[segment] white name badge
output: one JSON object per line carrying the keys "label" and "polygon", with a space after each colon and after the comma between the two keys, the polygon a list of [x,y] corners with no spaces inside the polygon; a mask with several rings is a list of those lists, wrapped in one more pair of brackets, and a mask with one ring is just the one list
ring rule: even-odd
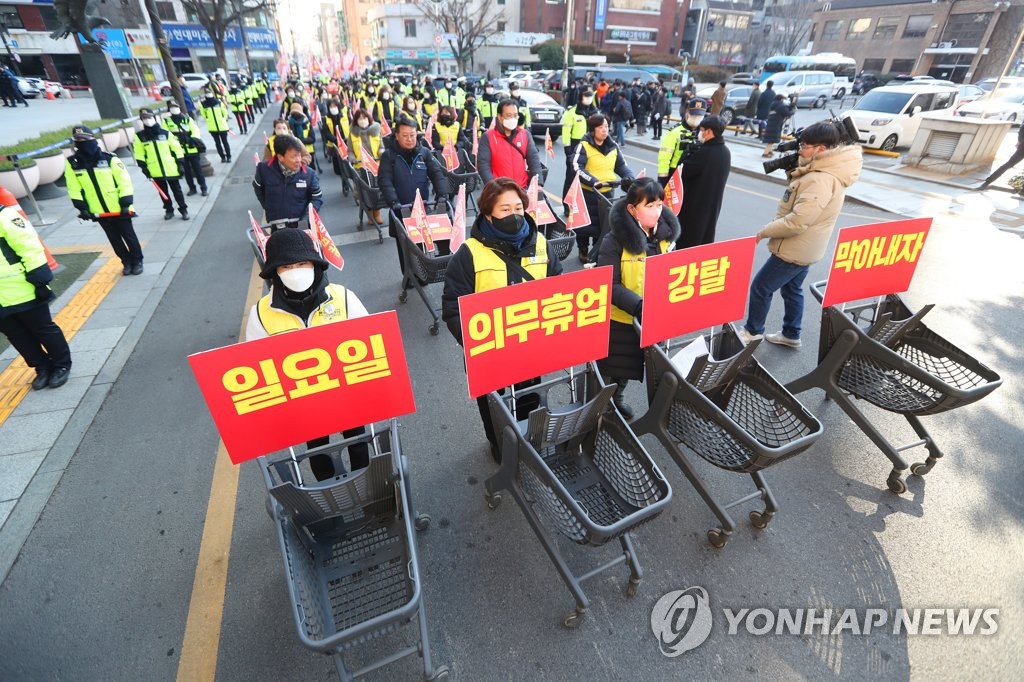
{"label": "white name badge", "polygon": [[296,182],[296,187],[306,187],[307,185],[306,181],[300,181]]}

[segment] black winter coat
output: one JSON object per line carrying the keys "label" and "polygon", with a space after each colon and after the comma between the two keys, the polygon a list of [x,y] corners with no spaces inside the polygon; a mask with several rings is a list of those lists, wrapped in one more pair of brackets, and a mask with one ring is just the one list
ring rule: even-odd
{"label": "black winter coat", "polygon": [[766,143],[778,143],[781,139],[782,128],[785,120],[791,116],[793,112],[784,99],[773,101],[767,120],[763,141]]}
{"label": "black winter coat", "polygon": [[756,117],[762,120],[766,119],[769,113],[775,97],[775,93],[773,89],[766,87],[761,93],[758,99],[756,110]]}
{"label": "black winter coat", "polygon": [[682,166],[681,175],[684,189],[682,206],[679,215],[679,221],[682,233],[677,243],[678,249],[714,242],[716,227],[731,166],[731,154],[723,137],[718,136],[699,145],[696,150]]}
{"label": "black winter coat", "polygon": [[[597,266],[611,265],[613,269],[612,280],[612,305],[636,315],[641,313],[642,297],[621,283],[621,261],[623,252],[642,253],[652,256],[660,254],[659,242],[663,240],[678,241],[681,227],[669,208],[664,207],[653,235],[650,239],[636,221],[626,210],[626,201],[624,197],[615,203],[610,210],[609,219],[610,229],[601,242]],[[611,326],[608,356],[597,363],[602,375],[610,379],[643,379],[644,362],[639,337],[631,324],[620,323],[613,320]]]}
{"label": "black winter coat", "polygon": [[[385,138],[379,164],[378,183],[382,197],[390,207],[396,204],[409,205],[414,202],[416,189],[420,190],[421,197],[425,202],[428,198],[428,191],[432,186],[434,199],[438,198],[444,193],[446,185],[444,174],[438,161],[424,144],[418,142],[417,147],[410,151],[402,150],[392,136]],[[389,219],[389,236],[396,239],[395,226]]]}
{"label": "black winter coat", "polygon": [[[442,300],[442,317],[448,328],[459,344],[463,345],[458,299],[464,295],[475,293],[475,283],[476,273],[472,253],[467,245],[463,244],[452,257],[446,270]],[[524,215],[530,227],[530,232],[521,249],[516,251],[509,242],[489,239],[481,232],[480,223],[487,218],[481,214],[477,218],[469,235],[497,252],[507,260],[515,260],[536,255],[537,227],[532,217],[528,214]],[[549,260],[546,277],[552,277],[562,273],[561,261],[549,246],[548,251]],[[520,283],[525,280],[511,268],[508,268],[508,285]]]}

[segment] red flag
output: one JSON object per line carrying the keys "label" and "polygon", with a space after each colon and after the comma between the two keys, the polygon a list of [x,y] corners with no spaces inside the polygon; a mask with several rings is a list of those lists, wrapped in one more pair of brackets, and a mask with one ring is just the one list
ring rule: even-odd
{"label": "red flag", "polygon": [[348,95],[346,90],[343,90],[341,94],[342,94],[342,103],[345,108],[348,109],[350,108],[350,103]]}
{"label": "red flag", "polygon": [[478,155],[479,141],[480,134],[479,131],[479,118],[474,117],[473,133],[472,154],[475,161]]}
{"label": "red flag", "polygon": [[265,131],[263,131],[264,139],[265,139],[265,143],[269,148],[270,143],[269,138]]}
{"label": "red flag", "polygon": [[342,137],[340,130],[340,125],[335,127],[335,139],[338,151],[342,159],[349,157],[349,150]]}
{"label": "red flag", "polygon": [[673,213],[678,215],[683,203],[683,185],[681,177],[681,166],[678,166],[670,178],[669,182],[665,189],[665,202]]}
{"label": "red flag", "polygon": [[254,161],[257,166],[258,166],[261,161],[259,154],[256,152],[254,152]]}
{"label": "red flag", "polygon": [[309,209],[309,223],[316,241],[319,245],[323,256],[328,262],[340,271],[344,266],[344,260],[339,250],[327,231],[327,230],[314,207],[310,204]]}
{"label": "red flag", "polygon": [[156,181],[157,180],[151,180],[152,184],[157,190],[159,194],[164,201],[170,201],[167,195]]}
{"label": "red flag", "polygon": [[452,234],[450,240],[450,249],[453,254],[465,240],[466,232],[466,184],[460,184],[458,194],[456,200]]}
{"label": "red flag", "polygon": [[528,206],[526,211],[530,212],[536,208],[539,196],[539,176],[533,176],[527,189],[528,201]]}
{"label": "red flag", "polygon": [[426,220],[426,213],[424,204],[418,188],[417,188],[411,214],[416,226],[419,231],[427,251],[434,253],[436,249],[433,241],[430,227]]}
{"label": "red flag", "polygon": [[310,123],[313,128],[318,128],[319,126],[320,117],[319,106],[314,102],[310,108]]}
{"label": "red flag", "polygon": [[646,174],[646,168],[644,168],[634,177],[638,180],[647,177]]}
{"label": "red flag", "polygon": [[360,145],[360,156],[362,165],[368,172],[374,176],[377,176],[379,172],[379,165],[377,161],[373,159],[371,155],[367,151],[365,146]]}
{"label": "red flag", "polygon": [[381,131],[381,136],[388,136],[392,134],[392,130],[386,118],[387,117],[382,116],[380,121]]}
{"label": "red flag", "polygon": [[541,201],[539,193],[539,176],[534,176],[531,180],[530,184],[527,190],[528,198],[528,205],[526,212],[531,215],[538,226],[541,226],[557,222],[546,201]]}
{"label": "red flag", "polygon": [[545,149],[550,159],[554,160],[555,157],[552,140],[550,136],[550,129],[546,129],[545,136]]}
{"label": "red flag", "polygon": [[457,168],[459,163],[458,159],[458,155],[454,145],[454,136],[449,136],[445,143],[442,155],[445,160],[448,171],[453,171]]}
{"label": "red flag", "polygon": [[567,229],[576,229],[587,226],[591,224],[591,218],[584,199],[583,192],[578,174],[574,179],[564,199],[564,203],[568,205],[570,210],[567,225]]}
{"label": "red flag", "polygon": [[264,262],[266,258],[266,244],[268,239],[265,233],[250,211],[248,213],[250,219],[251,227],[255,237],[256,242],[263,256]]}
{"label": "red flag", "polygon": [[433,149],[432,142],[432,136],[434,125],[436,121],[437,116],[436,111],[429,118],[427,127],[425,133],[424,138],[426,143],[429,148]]}

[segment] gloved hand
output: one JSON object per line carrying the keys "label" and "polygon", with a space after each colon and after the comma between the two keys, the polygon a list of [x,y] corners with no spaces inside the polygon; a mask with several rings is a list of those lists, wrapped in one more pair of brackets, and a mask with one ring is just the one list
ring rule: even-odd
{"label": "gloved hand", "polygon": [[403,215],[403,207],[401,203],[397,202],[391,205],[391,209],[397,216],[402,217]]}
{"label": "gloved hand", "polygon": [[624,192],[628,192],[628,191],[634,182],[634,179],[630,178],[622,178],[620,181],[620,187]]}
{"label": "gloved hand", "polygon": [[150,179],[152,179],[151,175],[146,165],[140,165],[139,167],[141,171],[145,178]]}
{"label": "gloved hand", "polygon": [[80,209],[78,216],[79,220],[93,220],[93,216],[88,210],[84,209]]}
{"label": "gloved hand", "polygon": [[641,300],[637,305],[634,310],[633,315],[637,320],[642,322],[643,308],[643,301]]}
{"label": "gloved hand", "polygon": [[593,184],[593,189],[598,190],[599,190],[603,189],[606,185],[606,183],[600,181]]}
{"label": "gloved hand", "polygon": [[35,284],[35,293],[37,301],[49,301],[53,296],[53,292],[47,284]]}
{"label": "gloved hand", "polygon": [[179,175],[182,176],[184,175],[184,164],[183,160],[179,159],[178,159],[176,163],[177,169]]}

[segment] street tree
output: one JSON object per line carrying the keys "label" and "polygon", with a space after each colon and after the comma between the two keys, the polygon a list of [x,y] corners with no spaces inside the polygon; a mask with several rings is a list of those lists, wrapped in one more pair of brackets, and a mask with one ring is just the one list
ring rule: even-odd
{"label": "street tree", "polygon": [[475,51],[484,44],[488,38],[500,32],[498,28],[499,21],[505,18],[504,9],[488,0],[412,0],[412,4],[419,9],[440,33],[448,34],[448,43],[451,48],[460,72],[465,73],[472,65]]}
{"label": "street tree", "polygon": [[241,30],[241,17],[256,13],[268,6],[269,0],[182,0],[181,3],[185,10],[195,15],[197,20],[207,31],[211,38],[219,66],[227,78],[228,70],[224,42],[228,32],[232,27]]}

